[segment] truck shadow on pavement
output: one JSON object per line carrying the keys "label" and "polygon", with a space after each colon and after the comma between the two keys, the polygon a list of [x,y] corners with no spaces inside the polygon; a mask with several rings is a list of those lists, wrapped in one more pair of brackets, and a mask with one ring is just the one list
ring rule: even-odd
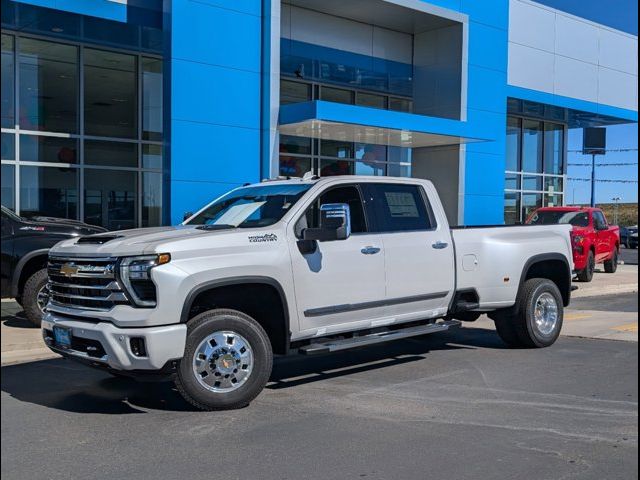
{"label": "truck shadow on pavement", "polygon": [[[172,411],[196,411],[177,392],[172,382],[139,382],[128,378],[114,377],[104,372],[87,367],[65,359],[55,359],[2,367],[1,390],[17,400],[59,410],[75,413],[102,414],[121,414],[144,413],[155,410]],[[268,389],[284,389],[306,384],[428,359],[427,354],[432,351],[471,348],[483,348],[500,349],[506,348],[493,331],[473,328],[464,328],[454,332],[435,334],[326,355],[309,357],[297,356],[276,358]]]}
{"label": "truck shadow on pavement", "polygon": [[11,315],[3,315],[2,320],[3,325],[8,327],[34,330],[41,328],[28,321],[23,311],[20,311],[16,313]]}

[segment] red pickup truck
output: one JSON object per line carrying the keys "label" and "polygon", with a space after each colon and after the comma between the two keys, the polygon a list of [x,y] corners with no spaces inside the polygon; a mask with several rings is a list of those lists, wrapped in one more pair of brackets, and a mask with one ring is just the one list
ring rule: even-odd
{"label": "red pickup truck", "polygon": [[597,208],[577,207],[545,207],[534,211],[527,220],[526,224],[571,224],[573,228],[572,233],[573,257],[576,271],[579,281],[588,282],[592,280],[596,264],[603,263],[605,272],[613,273],[617,270],[620,244],[620,234],[618,226],[609,225],[603,211]]}

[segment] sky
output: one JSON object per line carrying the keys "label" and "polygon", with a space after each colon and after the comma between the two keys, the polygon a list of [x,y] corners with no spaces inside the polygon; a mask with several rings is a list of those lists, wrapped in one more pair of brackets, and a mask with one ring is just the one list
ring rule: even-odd
{"label": "sky", "polygon": [[[630,33],[634,35],[638,35],[638,0],[536,0],[537,2],[572,14],[581,17]],[[606,5],[606,9],[602,7]]]}
{"label": "sky", "polygon": [[[627,152],[608,152],[604,155],[596,157],[596,163],[635,163],[635,165],[628,166],[596,167],[596,179],[611,179],[638,180],[638,123],[607,126],[607,150],[618,149],[635,148],[635,151]],[[591,170],[590,166],[584,167],[572,166],[571,163],[590,163],[592,158],[573,151],[582,149],[582,129],[571,129],[568,136],[568,178],[590,178]],[[596,182],[596,203],[611,203],[614,197],[620,197],[623,203],[638,203],[638,184],[604,183]],[[569,181],[565,188],[566,204],[588,204],[590,200],[590,182]]]}

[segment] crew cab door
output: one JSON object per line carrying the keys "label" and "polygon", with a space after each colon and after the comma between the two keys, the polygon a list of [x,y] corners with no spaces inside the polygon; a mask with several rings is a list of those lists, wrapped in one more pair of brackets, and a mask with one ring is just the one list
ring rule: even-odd
{"label": "crew cab door", "polygon": [[607,259],[607,258],[613,250],[612,235],[610,231],[605,217],[603,213],[599,211],[593,211],[593,221],[596,240],[596,261],[601,262]]}
{"label": "crew cab door", "polygon": [[[365,194],[365,201],[373,213],[372,230],[381,236],[384,250],[386,274],[386,297],[388,305],[388,314],[396,316],[398,320],[421,319],[438,316],[446,313],[453,293],[455,275],[453,247],[450,230],[435,190],[428,196],[421,184],[365,183],[363,187]],[[433,208],[429,200],[431,197],[434,201]]]}
{"label": "crew cab door", "polygon": [[[288,235],[298,316],[301,330],[318,329],[317,335],[332,331],[328,327],[374,318],[384,311],[385,282],[384,257],[380,235],[369,233],[360,188],[355,184],[340,184],[336,186],[330,186],[318,195],[301,216],[294,221],[293,231]],[[320,204],[346,203],[349,207],[351,218],[351,234],[346,240],[318,241],[316,251],[312,253],[301,253],[298,244],[304,228],[318,228]]]}

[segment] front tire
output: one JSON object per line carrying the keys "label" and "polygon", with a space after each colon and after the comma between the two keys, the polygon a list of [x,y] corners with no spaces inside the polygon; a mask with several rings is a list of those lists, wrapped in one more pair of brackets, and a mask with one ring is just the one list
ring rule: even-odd
{"label": "front tire", "polygon": [[246,406],[262,391],[268,380],[271,373],[273,357],[270,341],[265,331],[254,319],[239,311],[224,309],[215,309],[203,313],[190,320],[187,325],[187,337],[184,355],[179,365],[175,382],[178,390],[187,401],[199,409],[207,411],[234,409]]}
{"label": "front tire", "polygon": [[518,348],[541,348],[550,346],[557,340],[562,327],[564,310],[562,296],[556,284],[547,279],[536,278],[527,280],[521,288],[518,294],[515,307],[515,314],[496,319],[496,329],[502,340],[510,346]]}
{"label": "front tire", "polygon": [[578,279],[582,282],[586,282],[587,283],[592,281],[594,275],[596,263],[595,258],[594,252],[590,250],[588,255],[586,267],[577,274]]}
{"label": "front tire", "polygon": [[614,273],[616,272],[618,267],[619,257],[618,249],[616,248],[614,251],[611,259],[604,262],[604,269],[606,273]]}
{"label": "front tire", "polygon": [[22,304],[26,317],[35,326],[40,327],[45,308],[49,298],[49,293],[47,285],[48,281],[48,276],[46,268],[37,271],[26,280],[21,297]]}

